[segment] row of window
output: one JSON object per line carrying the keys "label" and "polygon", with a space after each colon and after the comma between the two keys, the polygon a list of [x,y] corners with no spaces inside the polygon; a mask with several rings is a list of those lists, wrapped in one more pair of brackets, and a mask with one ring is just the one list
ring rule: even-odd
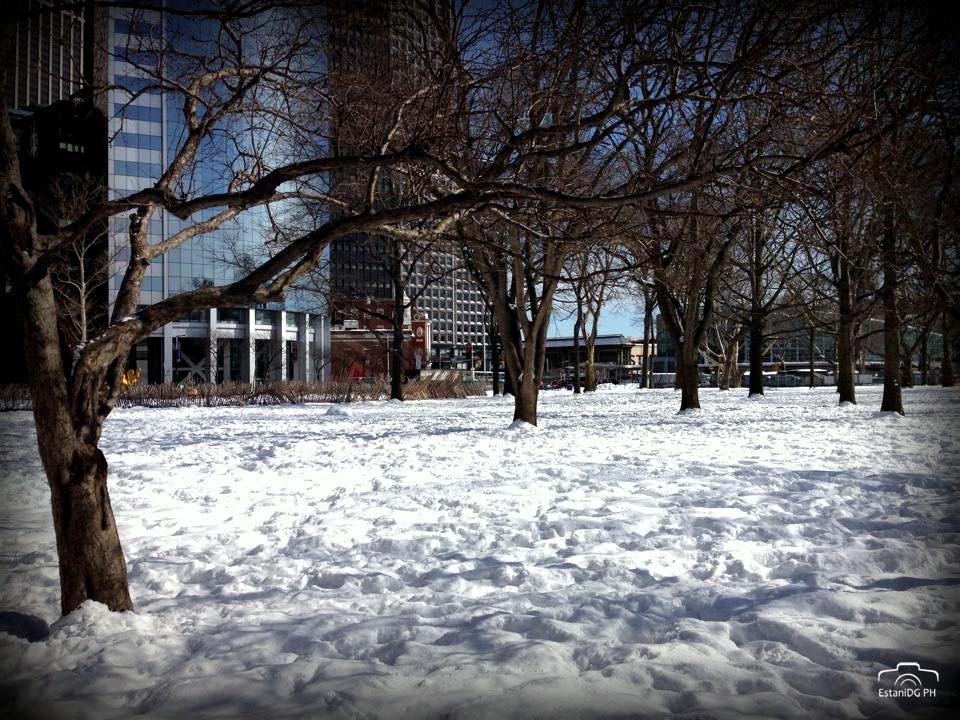
{"label": "row of window", "polygon": [[[163,288],[163,278],[158,276],[147,276],[142,279],[141,292],[156,292],[162,294]],[[111,291],[116,292],[119,288],[123,278],[122,273],[110,277],[110,287]]]}
{"label": "row of window", "polygon": [[156,79],[152,78],[117,74],[114,77],[114,83],[131,95],[146,92],[159,93],[159,88],[155,87],[157,83]]}
{"label": "row of window", "polygon": [[474,316],[479,316],[483,314],[482,309],[471,309],[468,304],[463,304],[462,303],[445,303],[441,305],[432,307],[429,305],[422,306],[423,309],[429,312],[434,319],[453,319],[454,315],[459,317]]}
{"label": "row of window", "polygon": [[[483,340],[482,336],[470,336],[466,335],[454,337],[452,334],[440,333],[439,334],[435,334],[433,340],[438,343],[462,343],[464,344],[470,342],[477,344],[481,344]],[[474,351],[479,354],[480,350],[478,349]]]}
{"label": "row of window", "polygon": [[114,45],[114,54],[118,60],[124,61],[128,63],[146,68],[152,68],[156,66],[158,61],[158,53],[154,50],[149,48],[143,49],[138,49],[132,45],[128,46]]}
{"label": "row of window", "polygon": [[114,24],[114,32],[118,34],[145,37],[161,38],[161,29],[160,25],[142,20],[115,19]]}
{"label": "row of window", "polygon": [[460,323],[450,323],[442,321],[440,322],[433,323],[433,327],[440,330],[452,330],[456,329],[463,332],[468,332],[472,330],[475,332],[480,332],[484,326],[480,322]]}
{"label": "row of window", "polygon": [[120,132],[114,137],[113,144],[117,146],[147,150],[154,150],[158,151],[162,149],[162,138],[157,135],[150,135],[126,132]]}
{"label": "row of window", "polygon": [[159,178],[162,171],[162,165],[154,163],[123,161],[117,160],[114,164],[114,173],[117,175],[123,175],[154,179]]}
{"label": "row of window", "polygon": [[159,107],[154,107],[122,103],[114,103],[114,113],[116,117],[128,120],[156,122],[158,123],[162,121],[162,109]]}

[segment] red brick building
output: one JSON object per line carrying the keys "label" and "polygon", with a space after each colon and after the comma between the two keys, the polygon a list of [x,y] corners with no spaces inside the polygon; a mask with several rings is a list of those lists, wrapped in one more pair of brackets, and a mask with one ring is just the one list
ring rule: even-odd
{"label": "red brick building", "polygon": [[[339,308],[339,315],[344,318],[341,325],[332,327],[330,334],[331,358],[331,376],[358,378],[389,374],[392,360],[391,348],[393,332],[390,319],[393,309],[392,301],[377,300],[349,308]],[[412,313],[409,309],[405,312],[403,356],[405,374],[412,378],[429,365],[431,349],[431,333],[430,322],[426,315],[414,309]]]}

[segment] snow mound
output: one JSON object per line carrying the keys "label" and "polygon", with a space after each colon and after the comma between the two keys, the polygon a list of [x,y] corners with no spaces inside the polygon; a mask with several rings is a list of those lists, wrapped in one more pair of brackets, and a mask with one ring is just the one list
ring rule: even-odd
{"label": "snow mound", "polygon": [[509,425],[507,429],[515,432],[526,433],[537,433],[538,427],[524,420],[516,419]]}
{"label": "snow mound", "polygon": [[332,405],[326,410],[325,415],[330,416],[346,417],[350,414],[345,408],[340,405]]}
{"label": "snow mound", "polygon": [[50,626],[52,638],[81,637],[103,638],[122,632],[134,632],[149,633],[156,630],[156,619],[148,615],[142,615],[132,612],[113,612],[104,604],[90,600],[83,603],[75,610],[59,619]]}
{"label": "snow mound", "polygon": [[888,422],[900,422],[909,421],[909,416],[893,411],[876,411],[875,418],[881,421]]}

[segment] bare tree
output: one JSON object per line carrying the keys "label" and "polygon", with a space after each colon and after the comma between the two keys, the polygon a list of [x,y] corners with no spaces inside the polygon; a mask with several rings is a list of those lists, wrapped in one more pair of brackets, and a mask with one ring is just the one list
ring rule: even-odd
{"label": "bare tree", "polygon": [[[535,423],[546,335],[554,294],[571,243],[583,244],[595,229],[613,221],[621,208],[644,208],[668,246],[657,269],[658,300],[666,316],[674,313],[677,296],[668,292],[676,258],[687,257],[696,280],[689,308],[672,327],[690,335],[683,352],[684,367],[694,366],[701,323],[709,322],[707,299],[737,225],[729,198],[744,173],[761,167],[780,177],[822,157],[858,128],[838,120],[825,135],[772,157],[735,122],[743,103],[752,102],[758,82],[785,108],[804,106],[788,81],[807,67],[788,55],[799,48],[797,22],[808,30],[820,21],[818,13],[781,19],[751,3],[727,9],[663,7],[660,3],[613,4],[601,12],[574,1],[497,6],[478,18],[446,17],[430,2],[418,19],[434,28],[428,81],[383,90],[375,107],[358,101],[362,89],[329,58],[329,4],[248,0],[242,3],[167,7],[163,33],[143,35],[133,48],[106,48],[140,74],[128,97],[160,92],[168,108],[178,102],[180,130],[159,173],[139,188],[91,203],[78,219],[38,229],[38,198],[25,187],[7,109],[0,112],[0,259],[20,309],[39,450],[50,488],[64,613],[93,598],[118,611],[132,608],[124,559],[107,489],[107,461],[99,446],[104,421],[116,404],[126,359],[134,345],[167,324],[196,311],[276,302],[318,265],[331,241],[353,235],[409,238],[440,237],[456,231],[492,304],[515,397],[514,419]],[[326,209],[294,232],[275,233],[255,255],[249,268],[227,282],[203,284],[143,305],[141,291],[150,264],[189,241],[207,236],[241,217],[273,215],[307,204]],[[60,351],[58,299],[50,269],[62,249],[112,218],[124,231],[112,238],[130,248],[106,326],[65,361]],[[624,153],[636,128],[658,108],[674,122],[670,144],[658,158],[662,173],[643,173]],[[341,128],[369,123],[379,129],[378,142],[363,146],[339,143]],[[175,221],[166,237],[150,235],[151,219],[162,214]],[[685,408],[696,405],[694,373],[686,370],[685,397]],[[791,115],[785,111],[756,133],[767,138]],[[124,11],[135,17],[158,6],[139,1]],[[651,93],[636,91],[650,72],[660,79]],[[4,20],[2,42],[10,45],[12,24]],[[707,247],[706,264],[691,253]]]}
{"label": "bare tree", "polygon": [[[149,264],[188,240],[203,236],[250,209],[306,198],[333,203],[337,199],[296,181],[303,178],[322,188],[320,178],[329,173],[375,167],[430,166],[443,175],[448,167],[424,150],[430,144],[427,130],[382,153],[332,156],[326,151],[277,163],[269,159],[296,153],[259,154],[251,151],[223,154],[224,187],[212,188],[191,180],[201,161],[213,162],[225,136],[241,149],[263,142],[265,134],[281,148],[317,147],[316,107],[326,88],[323,68],[301,62],[305,54],[319,54],[313,16],[266,3],[246,3],[241,13],[188,11],[212,27],[203,54],[173,52],[178,43],[163,37],[143,39],[168,56],[165,63],[139,64],[143,88],[180,99],[184,130],[158,180],[128,194],[92,203],[78,220],[60,222],[52,233],[37,230],[37,201],[22,184],[16,141],[5,109],[0,112],[0,228],[3,267],[20,305],[40,454],[49,480],[60,567],[62,611],[68,612],[90,597],[116,610],[131,609],[125,564],[107,490],[107,461],[98,446],[103,423],[117,402],[125,360],[134,344],[162,326],[189,313],[211,307],[234,307],[280,300],[287,289],[318,263],[326,246],[333,238],[416,222],[429,223],[482,206],[493,185],[458,188],[398,207],[370,208],[325,219],[301,235],[267,247],[257,265],[228,284],[196,287],[140,308],[140,291]],[[118,287],[108,325],[77,352],[72,362],[65,362],[59,350],[58,301],[51,275],[53,260],[68,246],[109,218],[126,214],[129,259]],[[179,220],[179,229],[158,241],[148,235],[149,220],[162,209]],[[185,26],[172,15],[167,27],[170,34]],[[9,42],[10,23],[4,23],[4,42]]]}
{"label": "bare tree", "polygon": [[[98,227],[62,246],[51,267],[53,287],[58,299],[60,326],[71,349],[86,343],[106,324],[106,308],[107,286],[114,258],[108,257],[108,246],[105,228]],[[39,202],[40,211],[65,224],[78,219],[92,203],[98,202],[106,192],[104,186],[90,175],[58,175],[42,192]]]}
{"label": "bare tree", "polygon": [[[801,247],[784,214],[784,200],[773,196],[769,191],[759,192],[755,190],[743,231],[733,249],[729,270],[721,285],[719,314],[728,319],[749,338],[749,395],[762,395],[764,391],[763,381],[764,359],[767,350],[770,316],[783,315],[788,299],[786,291],[796,270],[795,261]],[[735,333],[731,340],[736,341],[743,339]]]}
{"label": "bare tree", "polygon": [[584,339],[586,368],[585,390],[589,392],[596,391],[597,381],[595,367],[595,350],[601,315],[606,305],[624,285],[625,276],[621,261],[622,253],[616,251],[616,247],[612,242],[608,242],[603,250],[593,252],[588,255],[580,277],[576,281],[580,289],[577,297],[582,297],[581,331]]}
{"label": "bare tree", "polygon": [[656,332],[654,324],[654,313],[656,309],[655,293],[651,281],[644,279],[641,288],[643,307],[643,355],[641,369],[641,387],[650,388],[652,384],[652,376],[653,370],[651,350],[656,340]]}
{"label": "bare tree", "polygon": [[592,237],[592,246],[573,252],[566,265],[565,283],[572,297],[574,325],[573,339],[574,349],[574,393],[581,393],[580,361],[581,339],[585,353],[585,381],[582,388],[588,392],[596,391],[597,382],[595,368],[595,347],[598,334],[601,315],[606,305],[624,285],[627,277],[622,261],[623,253],[619,252],[615,240]]}

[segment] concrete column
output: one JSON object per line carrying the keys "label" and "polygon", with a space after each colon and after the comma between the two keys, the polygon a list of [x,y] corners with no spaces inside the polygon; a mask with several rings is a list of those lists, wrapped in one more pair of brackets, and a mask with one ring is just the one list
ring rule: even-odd
{"label": "concrete column", "polygon": [[298,335],[299,365],[298,370],[300,375],[300,379],[306,382],[312,382],[312,347],[309,339],[310,321],[310,314],[305,312],[300,315],[298,326]]}
{"label": "concrete column", "polygon": [[211,307],[208,311],[208,366],[207,381],[212,384],[216,384],[217,380],[218,349],[217,328],[217,310]]}
{"label": "concrete column", "polygon": [[286,332],[286,312],[282,310],[278,312],[279,318],[279,324],[274,333],[279,337],[279,366],[278,381],[285,382],[288,380],[287,375],[287,355]]}
{"label": "concrete column", "polygon": [[168,324],[163,327],[163,382],[168,384],[173,382],[173,330],[172,325]]}
{"label": "concrete column", "polygon": [[231,373],[231,355],[232,341],[228,340],[224,342],[222,349],[222,355],[224,371],[224,382],[233,382],[236,380]]}
{"label": "concrete column", "polygon": [[322,380],[329,380],[332,372],[331,362],[332,352],[330,319],[329,315],[321,315],[314,327],[315,337],[316,357],[319,357],[322,364],[321,377]]}

